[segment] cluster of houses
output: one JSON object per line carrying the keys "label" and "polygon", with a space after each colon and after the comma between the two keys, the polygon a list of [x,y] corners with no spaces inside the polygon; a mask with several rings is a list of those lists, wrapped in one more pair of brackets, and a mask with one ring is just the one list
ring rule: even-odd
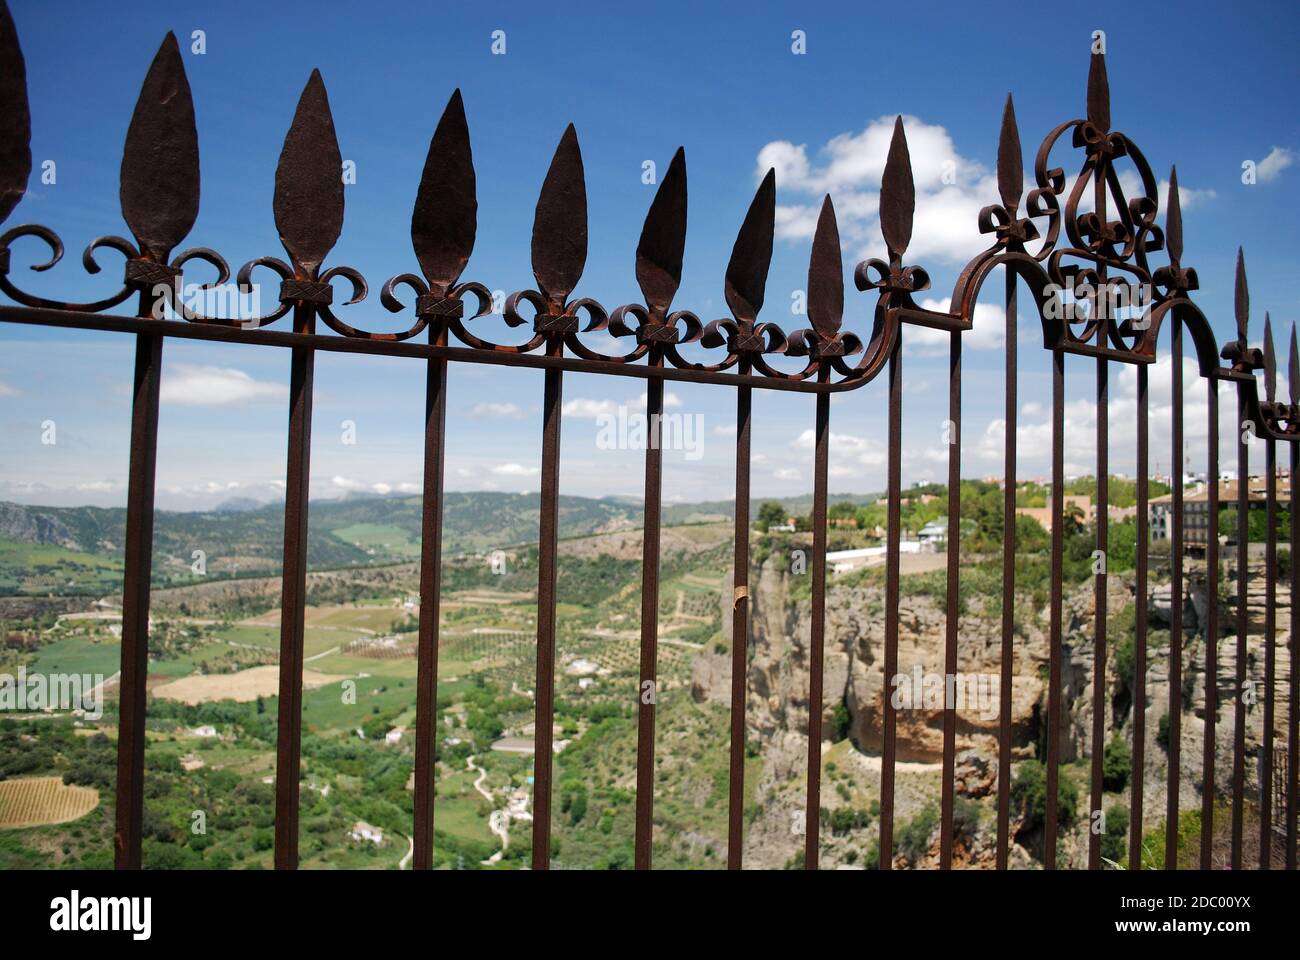
{"label": "cluster of houses", "polygon": [[[1219,534],[1222,512],[1237,509],[1241,488],[1234,473],[1221,474],[1217,487],[1217,511],[1220,516],[1211,524],[1209,484],[1202,479],[1185,486],[1183,493],[1183,552],[1203,557],[1210,536]],[[1171,538],[1173,523],[1173,493],[1149,500],[1149,528],[1152,541]],[[1267,476],[1252,475],[1247,478],[1246,494],[1249,513],[1262,512],[1269,508]],[[1291,481],[1289,473],[1280,473],[1275,479],[1274,502],[1279,513],[1290,511]]]}

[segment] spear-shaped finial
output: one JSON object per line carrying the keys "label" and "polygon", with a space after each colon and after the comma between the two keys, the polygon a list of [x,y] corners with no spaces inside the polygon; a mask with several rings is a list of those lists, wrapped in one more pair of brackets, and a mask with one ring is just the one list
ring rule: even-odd
{"label": "spear-shaped finial", "polygon": [[1276,359],[1271,328],[1271,320],[1267,311],[1265,316],[1263,353],[1264,357],[1264,373],[1266,401],[1271,404],[1275,401],[1276,393]]}
{"label": "spear-shaped finial", "polygon": [[1003,206],[1009,216],[1014,218],[1023,190],[1023,172],[1021,146],[1012,95],[1008,93],[1003,114],[997,161],[997,173],[998,187]]}
{"label": "spear-shaped finial", "polygon": [[1238,335],[1238,339],[1244,344],[1247,338],[1249,306],[1249,295],[1246,276],[1243,251],[1239,246],[1236,265],[1234,307]]}
{"label": "spear-shaped finial", "polygon": [[413,246],[422,271],[434,292],[440,296],[454,286],[466,265],[475,243],[477,219],[476,182],[468,128],[461,92],[458,88],[453,93],[439,121],[429,146],[412,215],[411,232]]}
{"label": "spear-shaped finial", "polygon": [[654,312],[665,314],[680,285],[687,221],[687,180],[684,148],[678,147],[660,184],[645,219],[636,252],[636,277],[647,306]]}
{"label": "spear-shaped finial", "polygon": [[808,317],[813,328],[823,339],[833,339],[841,327],[844,301],[843,268],[839,234],[833,203],[828,193],[824,198],[815,232],[810,259],[808,281]]}
{"label": "spear-shaped finial", "polygon": [[587,255],[587,203],[584,167],[575,128],[569,123],[557,147],[541,189],[535,212],[531,250],[534,275],[544,296],[555,303],[563,303],[581,278]]}
{"label": "spear-shaped finial", "polygon": [[1176,165],[1171,167],[1168,195],[1166,221],[1166,246],[1171,263],[1175,270],[1179,268],[1183,249],[1183,238],[1182,219]]}
{"label": "spear-shaped finial", "polygon": [[31,170],[30,132],[30,117],[24,60],[13,21],[6,3],[0,0],[0,223],[5,220],[24,195]]}
{"label": "spear-shaped finial", "polygon": [[1300,349],[1297,345],[1297,335],[1296,326],[1293,322],[1291,334],[1289,363],[1288,370],[1288,382],[1291,405],[1300,407]]}
{"label": "spear-shaped finial", "polygon": [[193,102],[177,40],[173,33],[168,33],[157,51],[141,89],[127,133],[120,170],[120,203],[123,217],[136,240],[142,255],[155,261],[165,262],[171,250],[185,238],[197,218],[199,203],[199,154]]}
{"label": "spear-shaped finial", "polygon": [[1093,53],[1091,57],[1087,89],[1087,119],[1102,135],[1109,132],[1111,123],[1109,86],[1104,53]]}
{"label": "spear-shaped finial", "polygon": [[769,169],[754,196],[735,241],[725,276],[724,298],[737,320],[743,324],[753,322],[763,305],[766,282],[772,254],[775,212],[775,169]]}
{"label": "spear-shaped finial", "polygon": [[314,69],[301,95],[283,146],[276,172],[273,205],[274,218],[280,237],[299,277],[313,279],[341,233],[344,215],[344,190],[340,173],[342,160],[326,89],[319,70]]}
{"label": "spear-shaped finial", "polygon": [[881,231],[892,260],[900,262],[911,239],[915,206],[915,190],[910,163],[910,157],[901,116],[897,116],[895,123],[881,185],[880,202],[880,217]]}

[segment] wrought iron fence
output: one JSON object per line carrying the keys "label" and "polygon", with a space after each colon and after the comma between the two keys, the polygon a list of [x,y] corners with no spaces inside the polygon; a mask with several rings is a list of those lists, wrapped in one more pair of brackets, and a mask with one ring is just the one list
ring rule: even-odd
{"label": "wrought iron fence", "polygon": [[[503,305],[506,324],[531,330],[521,343],[497,343],[475,334],[473,321],[493,309],[488,287],[460,279],[476,239],[476,187],[467,122],[459,90],[453,94],[432,137],[412,215],[411,238],[422,275],[396,274],[381,287],[382,306],[412,318],[402,333],[371,333],[335,312],[333,280],[347,280],[353,305],[367,297],[367,280],[348,265],[324,266],[344,224],[341,159],[323,78],[313,71],[288,130],[276,174],[273,213],[289,262],[267,255],[247,262],[235,275],[245,290],[258,268],[280,277],[278,307],[254,320],[201,315],[182,304],[178,292],[185,265],[200,259],[229,281],[227,260],[206,246],[176,252],[197,217],[200,181],[195,115],[179,47],[169,33],[147,73],[126,138],[121,169],[121,211],[133,237],[101,236],[85,249],[83,265],[97,274],[96,252],[108,247],[126,257],[122,288],[93,303],[58,302],[20,290],[10,274],[10,247],[27,236],[49,245],[48,270],[63,257],[63,241],[48,227],[22,224],[0,234],[0,288],[16,306],[0,306],[0,321],[132,334],[136,342],[126,530],[115,853],[118,868],[140,867],[153,506],[162,350],[166,337],[288,348],[291,358],[276,771],[275,865],[297,866],[309,460],[314,356],[318,350],[403,357],[427,364],[415,754],[415,867],[431,867],[444,443],[449,363],[483,363],[544,370],[539,551],[533,868],[549,866],[552,790],[558,496],[562,384],[565,371],[645,379],[650,421],[663,410],[665,380],[734,388],[737,404],[728,867],[741,867],[749,584],[751,401],[755,388],[816,395],[805,866],[818,865],[830,397],[887,375],[888,417],[885,677],[898,674],[903,345],[908,324],[949,332],[948,545],[959,543],[962,338],[971,329],[976,299],[994,270],[1006,275],[1005,516],[1016,514],[1017,315],[1022,286],[1039,317],[1052,368],[1051,609],[1044,865],[1056,867],[1058,782],[1061,751],[1065,356],[1096,359],[1097,477],[1109,477],[1108,380],[1112,363],[1133,365],[1137,376],[1137,475],[1149,476],[1148,377],[1162,327],[1169,326],[1173,400],[1172,463],[1184,462],[1182,351],[1186,334],[1208,388],[1209,516],[1218,516],[1220,382],[1236,387],[1237,419],[1266,444],[1269,518],[1276,519],[1277,444],[1288,444],[1292,478],[1300,467],[1300,362],[1292,330],[1288,403],[1276,397],[1276,361],[1267,317],[1262,350],[1247,343],[1248,297],[1243,259],[1237,258],[1236,337],[1220,350],[1207,319],[1190,297],[1198,275],[1184,264],[1176,170],[1171,172],[1165,226],[1158,226],[1158,182],[1134,140],[1111,128],[1105,57],[1092,55],[1085,117],[1062,122],[1041,142],[1027,196],[1013,102],[1005,102],[997,164],[998,202],[981,210],[978,227],[991,243],[960,272],[947,313],[920,307],[913,297],[931,284],[924,268],[906,263],[916,199],[903,123],[896,120],[880,193],[880,224],[888,256],[857,264],[854,285],[875,298],[869,338],[843,329],[843,269],[834,206],[825,198],[812,245],[808,283],[809,328],[788,332],[759,317],[774,240],[775,174],[764,177],[741,225],[724,278],[729,317],[708,322],[672,304],[680,282],[688,206],[685,154],[678,149],[648,211],[635,256],[642,301],[608,310],[594,299],[574,296],[588,253],[583,160],[574,126],[565,129],[540,191],[531,238],[535,289],[514,292]],[[1264,850],[1274,826],[1274,804],[1283,805],[1286,865],[1296,866],[1297,658],[1290,658],[1284,788],[1274,777],[1276,522],[1268,524],[1264,723],[1258,813]],[[23,198],[31,166],[25,67],[12,18],[0,3],[0,223]],[[1010,837],[1015,530],[1008,523],[1003,543],[996,866],[1007,868]],[[656,683],[661,451],[651,443],[645,454],[645,507],[639,690]],[[654,789],[655,698],[638,698],[635,864],[651,866]],[[1172,608],[1166,867],[1176,867],[1180,777],[1182,609]],[[1236,646],[1231,804],[1231,865],[1241,866],[1245,803],[1247,649]],[[1135,690],[1145,692],[1149,557],[1147,484],[1138,482]],[[884,696],[880,825],[881,869],[892,865],[897,708]],[[1207,683],[1200,863],[1210,865],[1215,799],[1217,684]],[[957,713],[944,711],[940,864],[953,864]],[[1135,696],[1130,864],[1141,865],[1146,695]],[[945,672],[958,673],[959,550],[947,550]],[[1093,697],[1103,701],[1107,655],[1106,572],[1097,573]],[[1183,489],[1174,482],[1171,522],[1173,596],[1183,591]],[[1090,778],[1092,809],[1101,808],[1104,718],[1093,710]],[[1112,295],[1137,285],[1150,296],[1123,319],[1104,308]],[[1239,482],[1237,566],[1246,569],[1248,484]],[[595,331],[628,342],[625,354],[598,353],[582,339]],[[1097,549],[1108,549],[1108,491],[1097,488]],[[1083,158],[1073,181],[1051,157],[1066,140]],[[1246,576],[1237,577],[1236,634],[1246,636]],[[1136,173],[1140,196],[1127,200],[1118,172],[1122,160]],[[1092,831],[1088,866],[1100,867],[1100,834]],[[1206,543],[1207,569],[1219,570],[1219,542]],[[1218,638],[1218,610],[1208,604],[1206,636]],[[1204,670],[1216,677],[1216,642],[1208,642]],[[1238,476],[1249,474],[1245,436],[1238,446]],[[802,358],[796,373],[772,365],[779,356]],[[135,296],[135,315],[109,313]],[[1300,567],[1291,563],[1290,586],[1300,594]],[[702,362],[682,354],[685,345],[708,352]],[[398,299],[401,286],[414,296],[413,308]]]}

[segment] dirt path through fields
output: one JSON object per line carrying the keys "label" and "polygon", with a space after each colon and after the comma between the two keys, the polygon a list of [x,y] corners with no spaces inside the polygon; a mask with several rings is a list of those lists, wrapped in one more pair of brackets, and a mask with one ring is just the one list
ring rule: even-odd
{"label": "dirt path through fields", "polygon": [[[493,809],[489,819],[489,828],[501,841],[503,848],[481,863],[485,865],[493,865],[499,862],[505,852],[508,848],[509,838],[508,826],[509,818],[505,815],[505,811]],[[474,758],[472,754],[467,759],[467,768],[472,771],[479,771],[479,776],[472,786],[491,803],[495,802],[493,795],[483,784],[487,777],[487,771],[474,763]]]}

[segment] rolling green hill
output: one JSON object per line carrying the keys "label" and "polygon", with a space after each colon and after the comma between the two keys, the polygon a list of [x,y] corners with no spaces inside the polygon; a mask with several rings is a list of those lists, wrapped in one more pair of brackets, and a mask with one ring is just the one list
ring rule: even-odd
{"label": "rolling green hill", "polygon": [[[0,595],[100,594],[113,592],[120,585],[126,512],[124,508],[27,506],[0,501]],[[283,539],[283,505],[242,502],[203,512],[156,511],[154,527],[154,578],[158,584],[191,580],[196,551],[203,551],[207,577],[275,574],[280,568]],[[417,496],[358,496],[335,500],[312,501],[309,519],[308,563],[316,569],[399,562],[419,558],[421,498]],[[537,542],[540,495],[478,491],[445,493],[444,555],[453,556]],[[581,537],[608,530],[639,528],[643,523],[641,502],[627,497],[596,498],[560,496],[560,537]],[[733,518],[733,501],[665,505],[663,523],[668,526]],[[807,513],[812,498],[805,496],[781,500],[792,514]],[[829,499],[868,502],[875,496],[842,494]],[[751,516],[757,513],[759,500],[753,501]]]}

